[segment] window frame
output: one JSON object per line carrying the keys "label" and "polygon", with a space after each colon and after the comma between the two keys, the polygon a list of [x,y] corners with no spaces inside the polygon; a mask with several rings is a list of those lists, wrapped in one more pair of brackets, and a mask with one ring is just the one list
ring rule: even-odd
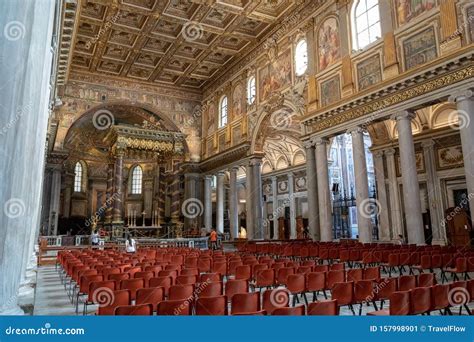
{"label": "window frame", "polygon": [[256,79],[254,75],[253,75],[248,79],[247,84],[247,103],[250,105],[254,104],[256,99]]}
{"label": "window frame", "polygon": [[[297,41],[295,48],[294,65],[295,71],[295,75],[298,76],[302,76],[307,72],[308,68],[309,61],[308,58],[308,44],[306,38],[302,38]],[[304,43],[306,47],[304,55],[300,56],[298,52],[301,50],[301,47],[303,43]],[[298,72],[300,65],[298,64],[303,63],[305,67],[304,66],[304,71],[300,72]],[[300,57],[302,60],[299,61]]]}
{"label": "window frame", "polygon": [[[366,48],[380,39],[382,35],[382,31],[380,11],[380,1],[376,0],[376,4],[368,9],[367,6],[367,0],[354,0],[351,11],[351,18],[352,40],[352,44],[355,51],[362,50]],[[369,11],[376,7],[378,11],[378,19],[375,23],[369,24]],[[359,43],[360,37],[362,32],[367,32],[368,39],[368,43],[363,46]],[[363,17],[361,16],[365,16],[365,21],[366,25],[359,33],[358,26],[358,21],[357,19]],[[380,32],[380,37],[374,36],[376,37],[371,37],[371,28],[375,27],[377,24]],[[358,6],[361,5],[362,1],[364,5],[364,11],[358,17],[356,14]]]}
{"label": "window frame", "polygon": [[[228,99],[226,95],[225,95],[221,97],[219,104],[219,128],[221,128],[227,125],[228,121]],[[225,108],[225,112],[224,114],[224,110]],[[224,103],[225,101],[225,105]]]}
{"label": "window frame", "polygon": [[[139,165],[135,165],[131,170],[130,192],[133,195],[142,195],[143,191],[143,170],[141,166]],[[137,174],[134,172],[138,172]]]}
{"label": "window frame", "polygon": [[79,193],[83,192],[83,184],[84,168],[81,162],[79,161],[75,164],[74,173],[74,184],[73,189],[75,193]]}

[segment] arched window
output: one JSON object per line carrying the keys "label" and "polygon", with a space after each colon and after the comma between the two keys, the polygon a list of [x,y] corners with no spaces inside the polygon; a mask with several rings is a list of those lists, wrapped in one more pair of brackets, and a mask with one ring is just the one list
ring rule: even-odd
{"label": "arched window", "polygon": [[256,92],[256,81],[254,76],[253,76],[249,78],[247,85],[247,96],[248,104],[253,104],[255,100]]}
{"label": "arched window", "polygon": [[223,96],[220,102],[219,113],[219,128],[224,126],[227,124],[228,114],[228,107],[227,96]]}
{"label": "arched window", "polygon": [[297,76],[301,76],[302,75],[306,72],[308,63],[308,58],[307,43],[305,39],[301,39],[297,44],[295,50],[295,72]]}
{"label": "arched window", "polygon": [[81,192],[82,190],[82,185],[83,169],[82,164],[79,162],[77,162],[75,166],[75,170],[74,185],[74,192]]}
{"label": "arched window", "polygon": [[142,168],[138,165],[133,168],[131,178],[132,176],[131,183],[131,193],[134,194],[141,194],[142,192],[142,183],[143,173]]}
{"label": "arched window", "polygon": [[352,12],[353,46],[354,44],[355,49],[361,49],[374,42],[381,37],[381,29],[379,7],[378,0],[356,0],[353,5]]}

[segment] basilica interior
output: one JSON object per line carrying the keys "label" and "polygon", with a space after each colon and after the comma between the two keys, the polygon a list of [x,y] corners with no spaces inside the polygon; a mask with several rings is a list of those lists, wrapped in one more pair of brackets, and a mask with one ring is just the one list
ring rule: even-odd
{"label": "basilica interior", "polygon": [[[82,311],[80,278],[68,267],[68,261],[103,252],[116,259],[132,237],[143,254],[140,263],[163,254],[184,255],[179,270],[199,268],[197,277],[207,273],[199,267],[186,267],[187,257],[208,255],[226,260],[224,287],[238,277],[230,272],[233,257],[257,256],[259,264],[284,262],[286,268],[312,267],[309,274],[318,273],[318,266],[344,265],[345,269],[381,267],[378,280],[392,277],[392,266],[400,277],[411,277],[413,267],[434,271],[434,286],[460,273],[466,282],[474,270],[472,215],[474,211],[474,126],[469,125],[474,114],[474,2],[467,0],[67,0],[25,1],[25,9],[0,2],[0,22],[4,38],[0,44],[2,114],[0,118],[1,190],[0,271],[0,309],[0,314],[75,314]],[[293,291],[275,268],[274,281],[261,287],[289,290],[292,299],[313,290]],[[408,266],[411,275],[389,262],[388,255],[419,255]],[[424,265],[419,257],[452,254],[452,260],[440,266]],[[64,305],[45,304],[49,285],[65,294]],[[302,304],[307,314],[326,299],[317,294],[312,304]],[[248,286],[258,286],[260,273],[252,269]],[[48,282],[58,281],[70,280],[71,292]],[[361,250],[356,260],[345,259],[343,251]],[[346,311],[339,300],[338,314],[351,314],[352,301]],[[359,309],[365,314],[384,310],[375,307]],[[470,314],[473,306],[468,301],[459,307]],[[368,261],[361,256],[365,251],[375,258]],[[213,230],[217,233],[217,245],[212,244]],[[465,286],[473,294],[474,283]]]}

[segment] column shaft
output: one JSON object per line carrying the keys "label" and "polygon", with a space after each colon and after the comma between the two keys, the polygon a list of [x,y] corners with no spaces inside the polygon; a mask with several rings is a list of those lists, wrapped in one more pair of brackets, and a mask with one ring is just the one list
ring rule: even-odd
{"label": "column shaft", "polygon": [[374,160],[374,165],[377,188],[378,213],[379,217],[379,237],[380,241],[389,241],[391,238],[390,233],[389,212],[387,200],[387,194],[386,189],[384,169],[383,160],[383,151],[378,151],[373,154]]}
{"label": "column shaft", "polygon": [[279,239],[279,219],[278,221],[279,215],[278,195],[277,186],[277,177],[273,175],[272,180],[272,198],[273,200],[272,205],[273,211],[272,215],[273,221],[273,239]]}
{"label": "column shaft", "polygon": [[212,186],[211,181],[212,183],[212,177],[207,175],[204,178],[204,211],[205,215],[204,222],[204,226],[208,232],[210,232],[212,227]]}
{"label": "column shaft", "polygon": [[253,175],[252,179],[254,188],[252,192],[253,197],[252,201],[254,206],[253,208],[254,232],[254,239],[264,239],[263,224],[263,200],[262,191],[261,168],[261,159],[255,159],[252,161],[254,165],[252,166]]}
{"label": "column shaft", "polygon": [[289,173],[288,176],[288,188],[290,215],[290,239],[296,239],[297,235],[296,228],[296,215],[295,210],[296,210],[295,206],[294,189],[294,178],[293,174]]}
{"label": "column shaft", "polygon": [[238,168],[232,168],[230,171],[230,187],[229,210],[230,228],[231,238],[234,239],[238,238],[239,225],[238,218],[238,199],[237,178],[237,174]]}
{"label": "column shaft", "polygon": [[317,180],[315,149],[314,145],[312,143],[308,143],[305,147],[306,147],[306,182],[307,188],[308,210],[308,221],[310,237],[314,240],[319,241],[320,239],[319,209],[318,203]]}
{"label": "column shaft", "polygon": [[217,199],[216,208],[216,224],[217,232],[222,234],[224,231],[224,201],[225,197],[224,188],[224,183],[225,175],[222,171],[217,174],[217,192],[216,201]]}
{"label": "column shaft", "polygon": [[329,141],[326,139],[318,139],[316,142],[316,164],[318,167],[318,175],[317,179],[318,189],[319,211],[320,217],[321,241],[332,241],[333,237],[331,210],[331,203],[329,183],[329,177],[327,153],[327,146]]}
{"label": "column shaft", "polygon": [[50,223],[49,234],[56,235],[58,234],[58,221],[60,206],[61,181],[61,171],[58,169],[54,169],[52,175],[52,184],[50,212],[50,220],[49,218]]}
{"label": "column shaft", "polygon": [[394,239],[398,239],[398,235],[403,235],[402,219],[402,215],[400,199],[400,194],[396,171],[395,158],[395,151],[392,147],[391,149],[385,150],[384,155],[385,153],[387,164],[387,169],[388,177],[390,209],[391,216],[392,238]]}
{"label": "column shaft", "polygon": [[410,112],[404,112],[395,116],[397,123],[397,128],[399,135],[400,158],[403,188],[406,224],[407,226],[408,242],[412,244],[424,244],[425,242],[421,207],[420,192],[416,167],[416,163],[414,146],[411,123],[412,118],[414,118],[414,114]]}
{"label": "column shaft", "polygon": [[356,194],[357,214],[359,241],[363,243],[368,243],[372,241],[371,222],[371,205],[369,197],[367,168],[364,143],[363,132],[359,127],[351,131],[352,139],[353,151],[354,171]]}
{"label": "column shaft", "polygon": [[[114,180],[114,184],[116,197],[113,203],[113,223],[119,225],[123,224],[123,219],[122,215],[123,209],[123,159],[124,151],[118,150],[116,154],[115,165]],[[137,213],[138,216],[141,213]]]}
{"label": "column shaft", "polygon": [[246,223],[247,239],[252,240],[254,239],[254,224],[253,213],[254,209],[252,192],[255,191],[253,184],[253,165],[249,164],[250,165],[246,165]]}

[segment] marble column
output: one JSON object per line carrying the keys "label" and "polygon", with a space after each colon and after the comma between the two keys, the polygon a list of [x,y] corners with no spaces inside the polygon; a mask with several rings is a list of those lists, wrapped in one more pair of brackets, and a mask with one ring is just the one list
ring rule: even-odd
{"label": "marble column", "polygon": [[60,206],[61,182],[61,170],[59,165],[56,165],[52,172],[52,183],[51,192],[50,209],[49,220],[50,224],[49,228],[48,235],[58,235],[58,221]]}
{"label": "marble column", "polygon": [[400,234],[403,235],[402,216],[399,187],[397,177],[395,158],[395,149],[390,148],[384,151],[384,155],[386,156],[387,170],[389,192],[390,212],[391,223],[392,231],[392,238],[396,240]]}
{"label": "marble column", "polygon": [[290,212],[290,239],[296,239],[297,235],[296,228],[296,209],[295,205],[294,188],[294,176],[292,173],[288,173],[287,178],[288,176],[288,196]]}
{"label": "marble column", "polygon": [[229,210],[230,230],[231,238],[234,239],[238,238],[239,227],[238,208],[238,198],[237,177],[238,167],[234,167],[230,169],[230,187]]}
{"label": "marble column", "polygon": [[273,239],[278,239],[279,237],[279,220],[278,222],[279,214],[278,196],[277,185],[277,179],[276,175],[271,177],[272,185],[272,207],[273,213],[272,211],[273,227]]}
{"label": "marble column", "polygon": [[304,145],[306,152],[306,183],[307,189],[308,211],[308,220],[309,232],[310,236],[313,240],[320,241],[319,209],[318,203],[317,182],[317,177],[315,153],[315,147],[313,143],[307,140]]}
{"label": "marble column", "polygon": [[184,199],[187,205],[184,205],[184,201],[181,209],[184,216],[184,226],[185,230],[189,230],[197,228],[197,223],[203,211],[203,204],[198,197],[197,192],[197,184],[199,175],[196,173],[189,173],[189,172],[185,174],[185,180]]}
{"label": "marble column", "polygon": [[[125,151],[121,148],[117,148],[115,153],[116,157],[115,162],[115,170],[114,175],[115,173],[114,181],[115,193],[116,197],[114,202],[113,213],[113,224],[118,225],[123,225],[123,215],[122,217],[123,210],[123,160]],[[138,212],[137,215],[141,215]]]}
{"label": "marble column", "polygon": [[440,185],[436,173],[436,158],[434,148],[434,141],[430,139],[429,140],[423,141],[422,144],[426,169],[427,183],[428,199],[433,238],[432,244],[446,245],[446,234],[441,222],[444,222],[444,218],[442,204],[442,197]]}
{"label": "marble column", "polygon": [[320,223],[321,241],[332,241],[333,239],[332,219],[331,204],[329,181],[328,158],[327,151],[327,147],[329,143],[329,140],[325,138],[320,138],[315,140],[316,148],[316,164],[318,168],[318,175],[317,180],[318,192]]}
{"label": "marble column", "polygon": [[71,196],[73,189],[73,181],[74,179],[72,174],[66,173],[65,178],[65,182],[63,204],[63,217],[68,218],[69,218],[70,214],[71,204]]}
{"label": "marble column", "polygon": [[376,182],[377,186],[377,193],[379,224],[379,237],[380,241],[390,241],[391,237],[390,230],[389,216],[389,212],[387,198],[387,194],[385,180],[384,168],[383,151],[377,151],[373,153],[374,166]]}
{"label": "marble column", "polygon": [[0,315],[20,315],[24,313],[18,305],[18,290],[32,252],[32,240],[39,226],[41,190],[44,168],[45,146],[48,118],[48,109],[50,94],[50,79],[53,51],[51,47],[54,18],[54,2],[26,0],[19,7],[17,2],[7,1],[0,2],[0,25],[3,34],[0,46],[2,85],[0,100],[2,107],[0,118],[0,174],[2,181],[0,185],[0,201],[2,213],[0,219]]}
{"label": "marble column", "polygon": [[217,174],[216,197],[216,228],[217,232],[223,234],[224,230],[224,203],[225,199],[224,184],[225,176],[224,172],[218,172]]}
{"label": "marble column", "polygon": [[369,243],[372,241],[371,220],[371,203],[369,197],[367,165],[365,151],[363,131],[359,126],[354,129],[350,130],[352,138],[353,156],[355,185],[356,193],[357,215],[359,241],[363,243]]}
{"label": "marble column", "polygon": [[212,227],[212,176],[208,175],[207,175],[205,176],[204,177],[204,227],[206,228],[207,232],[210,232]]}
{"label": "marble column", "polygon": [[416,162],[412,130],[411,121],[416,115],[408,110],[394,115],[393,117],[397,122],[397,126],[399,141],[401,170],[403,187],[404,205],[407,230],[409,243],[422,245],[425,244],[424,231],[421,208],[420,191],[416,166]]}
{"label": "marble column", "polygon": [[450,102],[456,102],[457,107],[457,111],[464,163],[464,169],[469,200],[469,204],[471,215],[471,220],[474,215],[474,201],[471,199],[474,194],[474,155],[473,151],[474,145],[474,91],[471,89],[467,89],[458,92],[450,97]]}
{"label": "marble column", "polygon": [[253,175],[252,179],[253,189],[252,193],[253,197],[252,202],[254,206],[253,210],[254,230],[254,239],[264,239],[263,218],[263,201],[262,190],[261,167],[261,159],[255,158],[250,161],[253,165],[252,169]]}
{"label": "marble column", "polygon": [[253,186],[253,166],[250,162],[246,167],[246,224],[247,240],[254,240],[254,223],[253,213],[254,209],[253,198],[253,194],[252,194],[255,190]]}
{"label": "marble column", "polygon": [[113,187],[114,177],[114,166],[113,162],[108,164],[107,175],[107,179],[106,200],[106,207],[105,220],[105,224],[111,224],[112,222],[113,211],[113,207],[115,199],[114,186]]}

